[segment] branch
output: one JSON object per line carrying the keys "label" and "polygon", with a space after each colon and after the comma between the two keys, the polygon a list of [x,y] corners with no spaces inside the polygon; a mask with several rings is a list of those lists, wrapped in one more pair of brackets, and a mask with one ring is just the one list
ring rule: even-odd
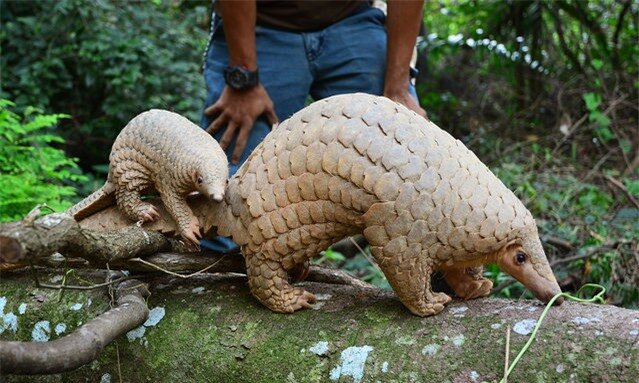
{"label": "branch", "polygon": [[617,241],[610,241],[603,244],[597,247],[591,248],[582,254],[578,254],[554,260],[551,264],[551,267],[561,264],[567,263],[578,260],[585,259],[595,256],[604,251],[613,250],[617,249],[620,246],[632,243],[634,242],[629,240],[619,240]]}
{"label": "branch", "polygon": [[573,4],[563,1],[557,1],[559,2],[554,2],[558,7],[577,20],[594,35],[602,51],[608,56],[611,55],[608,48],[605,34],[601,27],[597,22],[590,19],[586,11],[581,7],[582,3],[578,0]]}
{"label": "branch", "polygon": [[0,342],[0,364],[3,374],[54,374],[75,369],[93,361],[97,358],[106,345],[132,329],[140,325],[147,319],[149,311],[146,305],[143,295],[149,295],[146,286],[137,280],[130,280],[120,284],[116,291],[118,295],[117,306],[85,324],[69,335],[50,342],[26,342],[8,341]]}
{"label": "branch", "polygon": [[144,256],[164,251],[173,251],[186,252],[190,249],[176,239],[168,238],[159,232],[143,229],[130,224],[107,232],[99,232],[94,230],[82,228],[75,220],[65,213],[55,213],[43,217],[31,223],[23,221],[0,225],[0,262],[12,263],[25,262],[32,262],[37,263],[37,259],[47,257],[54,253],[59,252],[69,257],[81,257],[94,264],[104,264],[118,260]]}
{"label": "branch", "polygon": [[622,29],[624,17],[630,9],[632,2],[631,0],[627,0],[624,4],[622,10],[621,10],[617,19],[617,22],[613,36],[612,43],[612,60],[615,70],[621,70],[621,65],[619,61],[619,36]]}
{"label": "branch", "polygon": [[[110,263],[101,265],[89,264],[82,258],[64,258],[59,255],[45,258],[38,258],[33,265],[54,268],[93,269],[97,267],[113,270],[125,270],[135,272],[162,273],[179,277],[185,279],[204,273],[235,273],[246,274],[245,262],[241,254],[226,255],[205,251],[198,254],[190,253],[158,253],[142,258],[123,259]],[[371,288],[372,285],[341,270],[312,265],[305,280],[311,282],[319,282],[328,284],[347,285],[363,288]],[[12,268],[7,270],[0,267],[0,271],[8,271],[14,269],[29,267],[28,263],[9,264]],[[69,288],[60,286],[51,286],[40,283],[40,287],[51,288]],[[92,290],[96,285],[85,287]]]}
{"label": "branch", "polygon": [[567,44],[565,40],[564,33],[560,17],[554,4],[547,8],[553,18],[555,27],[558,35],[561,49],[568,58],[572,63],[576,70],[581,73],[584,73],[584,70],[577,57],[570,49]]}
{"label": "branch", "polygon": [[625,185],[618,180],[608,175],[604,175],[605,179],[611,184],[621,191],[626,197],[635,207],[639,209],[639,202],[630,192],[625,186]]}
{"label": "branch", "polygon": [[543,236],[542,241],[557,248],[560,248],[566,251],[570,251],[574,250],[574,245],[568,241],[564,239],[556,237],[548,236]]}

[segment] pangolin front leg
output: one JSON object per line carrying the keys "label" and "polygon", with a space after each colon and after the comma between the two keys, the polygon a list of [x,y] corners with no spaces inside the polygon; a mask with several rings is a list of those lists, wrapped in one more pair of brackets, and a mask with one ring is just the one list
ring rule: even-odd
{"label": "pangolin front leg", "polygon": [[396,260],[402,256],[397,255],[385,254],[382,246],[371,246],[371,251],[387,279],[400,300],[412,313],[423,317],[437,314],[443,310],[445,304],[452,300],[447,294],[439,292],[433,292],[431,286],[431,276],[433,269],[429,261],[430,259],[426,253],[401,263]]}
{"label": "pangolin front leg", "polygon": [[275,260],[268,259],[260,254],[252,254],[245,249],[241,250],[245,255],[249,284],[252,294],[263,304],[273,311],[285,313],[290,313],[303,308],[310,308],[312,303],[316,300],[315,296],[301,288],[291,286],[288,281],[289,275],[280,262]]}
{"label": "pangolin front leg", "polygon": [[466,300],[477,298],[489,295],[493,285],[493,282],[483,277],[483,266],[478,266],[476,267],[449,269],[444,271],[444,277],[449,286],[454,290],[456,295]]}
{"label": "pangolin front leg", "polygon": [[158,187],[158,191],[167,210],[176,223],[177,223],[178,229],[182,237],[194,245],[199,245],[199,239],[203,236],[201,235],[199,222],[186,202],[185,196],[179,195],[174,192],[172,192],[163,187]]}

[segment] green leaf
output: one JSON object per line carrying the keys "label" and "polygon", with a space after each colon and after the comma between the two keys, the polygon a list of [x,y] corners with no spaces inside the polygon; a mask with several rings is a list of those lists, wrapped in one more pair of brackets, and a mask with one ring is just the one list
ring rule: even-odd
{"label": "green leaf", "polygon": [[624,183],[629,192],[633,195],[639,197],[639,179],[635,180],[628,179],[624,179]]}
{"label": "green leaf", "polygon": [[590,111],[596,111],[601,102],[601,97],[599,94],[591,93],[587,93],[582,96],[582,97],[585,102],[586,106],[586,108]]}
{"label": "green leaf", "polygon": [[592,66],[597,70],[601,69],[603,66],[603,61],[598,59],[593,59],[591,62]]}
{"label": "green leaf", "polygon": [[616,136],[608,127],[602,127],[597,129],[596,130],[597,136],[605,143],[617,137]]}

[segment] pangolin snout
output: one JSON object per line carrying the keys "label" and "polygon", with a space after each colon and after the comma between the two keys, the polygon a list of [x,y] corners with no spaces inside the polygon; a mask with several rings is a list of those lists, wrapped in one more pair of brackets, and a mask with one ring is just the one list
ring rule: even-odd
{"label": "pangolin snout", "polygon": [[222,192],[216,192],[218,193],[213,193],[209,195],[209,198],[217,202],[221,202],[224,198],[224,193]]}
{"label": "pangolin snout", "polygon": [[[549,289],[537,294],[535,294],[537,298],[545,303],[549,302],[553,297],[561,292],[560,287],[559,289],[558,285],[556,289]],[[564,300],[563,296],[558,297],[553,304],[557,306],[562,304]]]}

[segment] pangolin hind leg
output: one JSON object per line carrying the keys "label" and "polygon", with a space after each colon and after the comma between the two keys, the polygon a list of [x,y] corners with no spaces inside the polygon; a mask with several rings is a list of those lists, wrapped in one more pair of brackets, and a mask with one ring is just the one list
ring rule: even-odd
{"label": "pangolin hind leg", "polygon": [[449,286],[454,290],[456,295],[466,300],[482,297],[489,295],[493,284],[491,281],[483,277],[483,266],[477,266],[475,267],[450,269],[444,270],[444,277]]}
{"label": "pangolin hind leg", "polygon": [[270,259],[261,254],[252,254],[246,249],[242,249],[245,256],[249,286],[252,293],[259,301],[273,311],[285,313],[290,313],[303,308],[310,308],[316,299],[314,295],[298,287],[291,286],[289,282],[289,274],[280,261]]}
{"label": "pangolin hind leg", "polygon": [[160,218],[160,215],[155,207],[150,203],[142,201],[141,196],[142,192],[149,189],[149,182],[145,174],[136,170],[129,170],[122,173],[115,184],[115,189],[116,202],[119,209],[131,220],[145,222],[154,221]]}

